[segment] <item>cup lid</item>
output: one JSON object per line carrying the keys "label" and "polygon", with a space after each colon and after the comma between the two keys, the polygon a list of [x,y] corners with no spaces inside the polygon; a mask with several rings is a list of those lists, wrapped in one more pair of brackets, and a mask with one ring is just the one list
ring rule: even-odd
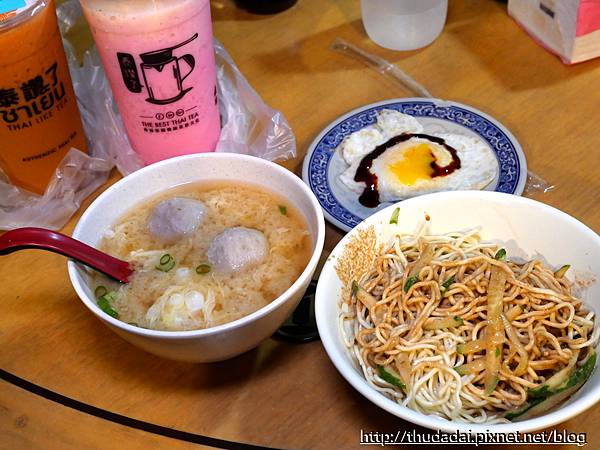
{"label": "cup lid", "polygon": [[48,2],[47,0],[0,0],[0,30],[9,28],[35,15],[40,10],[46,6]]}

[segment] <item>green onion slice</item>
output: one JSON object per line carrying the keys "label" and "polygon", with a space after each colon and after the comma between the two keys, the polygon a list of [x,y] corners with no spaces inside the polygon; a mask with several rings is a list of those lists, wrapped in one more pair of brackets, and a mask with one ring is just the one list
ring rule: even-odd
{"label": "green onion slice", "polygon": [[283,215],[286,215],[287,211],[287,207],[283,205],[279,205],[278,208],[279,208],[279,212]]}
{"label": "green onion slice", "polygon": [[455,280],[455,276],[453,275],[447,279],[442,285],[443,288],[447,289],[453,284]]}
{"label": "green onion slice", "polygon": [[404,292],[408,292],[411,287],[418,281],[418,277],[416,276],[410,276],[406,281],[404,287]]}
{"label": "green onion slice", "polygon": [[396,208],[393,212],[389,223],[392,224],[397,224],[400,210],[400,208]]}
{"label": "green onion slice", "polygon": [[455,276],[453,275],[447,279],[442,285],[441,294],[444,295],[445,293],[454,282],[455,280]]}
{"label": "green onion slice", "polygon": [[108,289],[104,286],[102,284],[95,289],[94,294],[97,299],[103,296],[108,293]]}
{"label": "green onion slice", "polygon": [[498,250],[494,257],[494,259],[501,261],[504,261],[506,258],[506,250],[503,248],[502,248]]}
{"label": "green onion slice", "polygon": [[116,319],[120,318],[119,317],[119,314],[112,308],[108,308],[110,309],[105,310],[106,313]]}
{"label": "green onion slice", "polygon": [[161,271],[166,272],[170,271],[174,267],[176,263],[174,258],[169,254],[168,253],[163,255],[162,255],[159,261],[159,265],[156,266],[156,270],[157,269]]}
{"label": "green onion slice", "polygon": [[116,294],[114,292],[110,292],[98,298],[97,303],[101,310],[107,314],[115,318],[120,317],[116,310],[111,307],[110,302],[116,298]]}
{"label": "green onion slice", "polygon": [[110,302],[114,301],[117,297],[117,293],[115,291],[111,291],[102,296],[103,297],[105,298]]}
{"label": "green onion slice", "polygon": [[351,294],[354,298],[355,297],[359,289],[359,288],[358,284],[354,281],[352,283]]}
{"label": "green onion slice", "polygon": [[199,265],[195,268],[197,274],[206,274],[210,272],[211,270],[211,266],[208,264],[204,263]]}
{"label": "green onion slice", "polygon": [[563,265],[560,269],[553,273],[556,278],[563,278],[570,267],[570,265]]}

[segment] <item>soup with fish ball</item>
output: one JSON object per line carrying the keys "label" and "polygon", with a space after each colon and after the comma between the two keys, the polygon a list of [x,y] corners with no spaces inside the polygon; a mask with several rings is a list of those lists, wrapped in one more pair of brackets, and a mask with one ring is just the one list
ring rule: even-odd
{"label": "soup with fish ball", "polygon": [[100,249],[133,265],[135,272],[128,284],[118,285],[99,275],[96,280],[96,298],[99,306],[107,313],[125,322],[145,328],[176,331],[207,328],[232,321],[254,312],[277,298],[294,283],[308,263],[312,250],[312,240],[304,217],[296,208],[282,197],[261,187],[247,184],[217,181],[178,186],[130,210],[107,231],[101,242]]}

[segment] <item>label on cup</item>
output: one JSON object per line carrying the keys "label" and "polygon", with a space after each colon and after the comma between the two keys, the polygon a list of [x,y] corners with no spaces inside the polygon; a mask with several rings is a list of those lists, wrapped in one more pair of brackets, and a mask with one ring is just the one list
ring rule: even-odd
{"label": "label on cup", "polygon": [[[132,94],[144,94],[146,103],[161,108],[154,112],[148,108],[139,116],[144,133],[158,134],[171,132],[194,126],[200,122],[200,114],[196,106],[190,103],[191,91],[199,88],[194,85],[194,77],[197,85],[198,78],[193,76],[193,72],[204,71],[196,66],[197,56],[205,46],[198,46],[197,40],[200,34],[196,32],[181,42],[175,42],[173,46],[160,48],[138,54],[121,51],[115,54],[119,65],[123,86]],[[215,108],[217,103],[216,84],[213,93]]]}

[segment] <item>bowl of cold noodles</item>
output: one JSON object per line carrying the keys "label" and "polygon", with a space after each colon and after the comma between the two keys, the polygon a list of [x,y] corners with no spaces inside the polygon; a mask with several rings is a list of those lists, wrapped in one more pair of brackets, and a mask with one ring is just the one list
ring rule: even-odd
{"label": "bowl of cold noodles", "polygon": [[194,362],[206,362],[227,359],[249,350],[276,331],[298,304],[308,285],[318,262],[324,241],[324,219],[316,198],[303,182],[291,172],[274,163],[250,156],[220,153],[211,153],[177,157],[148,166],[117,182],[98,197],[83,214],[72,236],[129,263],[135,272],[127,284],[121,284],[70,260],[68,268],[72,283],[83,303],[100,319],[123,338],[149,352],[171,359]]}
{"label": "bowl of cold noodles", "polygon": [[345,236],[328,259],[321,274],[316,294],[316,313],[319,332],[328,355],[343,377],[359,392],[385,410],[415,424],[450,432],[502,432],[531,431],[562,422],[592,406],[600,397],[600,376],[596,367],[599,326],[595,311],[599,303],[600,238],[595,232],[567,214],[537,201],[501,193],[467,191],[432,194],[401,202],[371,216]]}

